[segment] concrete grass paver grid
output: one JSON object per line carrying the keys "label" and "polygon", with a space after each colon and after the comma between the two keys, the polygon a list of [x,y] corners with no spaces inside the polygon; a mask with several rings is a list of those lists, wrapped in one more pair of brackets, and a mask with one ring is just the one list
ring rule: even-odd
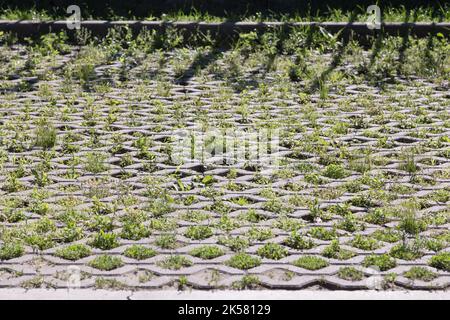
{"label": "concrete grass paver grid", "polygon": [[[2,72],[0,104],[1,163],[0,182],[0,287],[5,288],[104,288],[120,290],[191,288],[198,289],[325,289],[342,290],[389,289],[446,290],[449,285],[449,239],[450,142],[448,76],[441,79],[395,76],[380,87],[356,72],[354,52],[345,53],[339,66],[332,70],[328,87],[308,93],[308,79],[293,80],[288,71],[294,57],[281,55],[268,69],[261,66],[264,56],[259,52],[248,53],[232,50],[216,54],[215,61],[191,71],[188,64],[203,53],[197,49],[179,49],[108,57],[108,49],[92,46],[66,48],[66,53],[39,54],[22,45],[2,46],[0,53],[5,64]],[[264,126],[279,130],[279,150],[266,156],[276,157],[277,161],[269,166],[245,157],[231,164],[223,162],[221,155],[182,163],[174,163],[175,133],[181,130],[201,132],[201,128],[230,128],[239,132],[238,143],[244,141],[245,133]],[[306,63],[319,74],[333,63],[334,54],[311,51]],[[359,58],[370,59],[369,52],[363,50]]]}

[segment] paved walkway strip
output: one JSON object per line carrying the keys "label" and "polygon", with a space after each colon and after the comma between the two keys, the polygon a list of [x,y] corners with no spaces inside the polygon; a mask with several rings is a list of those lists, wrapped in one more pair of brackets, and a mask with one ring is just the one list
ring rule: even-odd
{"label": "paved walkway strip", "polygon": [[280,290],[253,290],[233,291],[229,290],[217,291],[205,291],[197,290],[187,291],[165,290],[143,291],[127,291],[93,290],[87,289],[73,290],[59,289],[55,290],[41,289],[33,289],[29,290],[21,289],[0,289],[0,300],[220,300],[224,299],[229,300],[350,300],[418,300],[450,300],[450,292],[416,291],[377,291],[373,290],[359,291],[346,291],[342,290],[332,291],[322,291],[306,290],[302,291]]}

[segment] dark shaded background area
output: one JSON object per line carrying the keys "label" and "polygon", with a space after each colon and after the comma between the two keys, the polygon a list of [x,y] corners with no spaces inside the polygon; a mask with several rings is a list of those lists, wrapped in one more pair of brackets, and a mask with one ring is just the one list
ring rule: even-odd
{"label": "dark shaded background area", "polygon": [[251,1],[233,0],[111,0],[107,1],[95,0],[39,0],[35,1],[25,0],[0,0],[0,9],[10,8],[47,10],[49,14],[55,17],[64,16],[67,6],[74,4],[79,5],[84,16],[91,16],[97,19],[109,19],[117,16],[142,18],[150,15],[159,16],[164,13],[181,11],[188,13],[194,9],[199,12],[207,12],[212,15],[232,19],[244,15],[251,15],[260,12],[262,17],[278,14],[290,15],[296,13],[301,16],[307,17],[325,13],[330,9],[339,8],[344,11],[361,10],[372,4],[377,4],[382,8],[387,6],[399,8],[403,6],[407,9],[413,9],[419,6],[431,7],[435,9],[435,15],[439,16],[439,7],[448,6],[450,1],[400,0],[355,0],[333,1],[293,0],[255,0]]}

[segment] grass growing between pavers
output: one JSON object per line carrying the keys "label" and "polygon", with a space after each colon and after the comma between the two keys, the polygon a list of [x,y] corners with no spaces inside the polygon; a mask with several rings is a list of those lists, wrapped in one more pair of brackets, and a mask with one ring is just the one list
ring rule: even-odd
{"label": "grass growing between pavers", "polygon": [[[438,290],[447,287],[449,232],[449,168],[450,142],[449,95],[449,43],[441,34],[427,38],[380,37],[365,45],[320,32],[300,28],[285,34],[277,32],[240,34],[238,40],[227,49],[217,46],[214,37],[195,34],[190,37],[170,30],[165,33],[144,32],[134,39],[128,29],[114,30],[101,42],[80,31],[76,44],[68,42],[65,34],[50,34],[28,44],[16,43],[12,35],[2,34],[0,84],[0,266],[14,271],[3,280],[6,286],[22,283],[24,287],[69,286],[67,272],[77,271],[84,285],[101,288],[225,287],[238,289],[285,286],[296,289],[328,283],[345,288],[370,287],[374,274],[382,277],[386,287],[413,287],[422,279]],[[21,266],[29,266],[34,274],[21,274]],[[42,276],[52,267],[56,274]],[[180,162],[180,145],[184,152]]]}

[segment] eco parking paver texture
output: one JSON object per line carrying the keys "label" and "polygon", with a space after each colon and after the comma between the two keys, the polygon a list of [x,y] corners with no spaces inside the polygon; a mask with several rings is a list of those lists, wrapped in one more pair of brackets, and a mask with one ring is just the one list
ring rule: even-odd
{"label": "eco parking paver texture", "polygon": [[[108,56],[111,49],[93,46],[67,47],[67,52],[42,55],[23,45],[2,46],[0,53],[4,66],[1,72],[0,120],[0,151],[2,168],[0,172],[0,250],[7,243],[22,243],[24,250],[19,257],[8,257],[0,261],[0,284],[1,288],[69,287],[144,290],[168,289],[183,286],[197,289],[234,288],[243,283],[253,288],[359,290],[369,289],[422,290],[447,290],[450,283],[450,271],[429,267],[430,258],[449,250],[450,134],[448,73],[438,78],[393,76],[390,81],[372,82],[357,72],[357,58],[370,62],[369,52],[344,52],[340,66],[334,68],[327,93],[308,92],[308,79],[291,81],[286,71],[295,57],[281,54],[268,70],[261,65],[266,57],[259,51],[231,51],[215,53],[215,60],[205,67],[189,69],[195,58],[205,54],[197,49],[178,49],[146,53],[137,51]],[[258,166],[257,160],[248,159],[227,165],[217,154],[215,160],[173,163],[174,135],[177,129],[197,130],[198,125],[245,130],[268,126],[279,129],[278,166]],[[415,221],[425,224],[417,234],[390,243],[379,240],[377,249],[361,250],[350,243],[359,234],[371,237],[375,232],[398,229],[410,201],[415,201]],[[384,272],[361,266],[366,256],[389,254],[392,248],[403,243],[412,246],[417,236],[420,240],[420,257],[410,260],[395,258],[396,266]],[[353,252],[354,256],[344,260],[324,256],[323,252],[333,241],[314,238],[314,227],[336,230],[340,248]],[[57,250],[74,243],[87,245],[91,250],[89,256],[73,261],[55,256]],[[46,132],[55,127],[56,145],[46,150],[36,144],[36,128],[44,119]],[[331,66],[336,53],[311,51],[306,59],[310,69]],[[101,229],[115,233],[118,243],[103,251],[92,244],[93,236]],[[414,266],[427,267],[437,277],[429,282],[407,279],[402,274]],[[227,263],[239,250],[259,260],[260,264],[243,270]],[[123,264],[111,270],[98,270],[89,263],[100,255],[119,257]],[[155,250],[155,256],[140,260],[124,256],[124,251],[135,243]],[[285,242],[293,230],[315,243],[310,249],[292,249]],[[315,271],[291,264],[304,256],[321,257],[328,265]],[[209,260],[191,256],[192,249],[212,245],[221,249],[224,254]],[[277,243],[288,254],[277,260],[258,255],[267,243]],[[354,281],[338,278],[339,268],[352,266],[363,272],[363,279]],[[211,234],[189,235],[189,227],[202,225],[210,228]],[[224,240],[227,235],[249,241],[239,249]],[[378,210],[387,219],[380,224],[374,224],[366,218]],[[340,170],[333,163],[346,168],[343,176],[326,177],[326,170]],[[191,264],[164,263],[175,255],[184,256]],[[438,235],[441,239],[435,253],[425,244]],[[106,291],[105,297],[122,299],[129,296]],[[89,173],[88,161],[102,172]],[[168,235],[174,236],[174,240],[160,238]]]}

